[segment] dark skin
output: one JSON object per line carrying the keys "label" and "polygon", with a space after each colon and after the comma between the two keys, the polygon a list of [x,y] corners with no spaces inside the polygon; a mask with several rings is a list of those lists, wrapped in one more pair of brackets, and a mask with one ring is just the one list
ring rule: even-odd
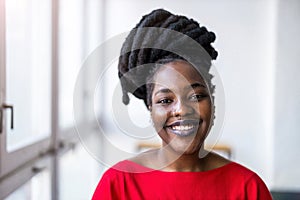
{"label": "dark skin", "polygon": [[149,168],[164,171],[187,171],[191,172],[206,171],[221,167],[229,163],[230,161],[214,153],[210,152],[203,158],[199,157],[199,151],[205,151],[202,147],[205,139],[211,127],[212,121],[212,104],[207,87],[203,79],[196,70],[188,63],[184,61],[174,61],[161,66],[154,75],[153,80],[155,84],[152,94],[152,104],[149,108],[154,126],[158,134],[162,140],[162,148],[148,151],[130,159],[132,161]]}

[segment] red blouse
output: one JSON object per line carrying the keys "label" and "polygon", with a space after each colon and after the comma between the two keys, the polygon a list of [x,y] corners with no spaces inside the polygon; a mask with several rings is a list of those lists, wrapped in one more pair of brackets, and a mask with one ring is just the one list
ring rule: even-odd
{"label": "red blouse", "polygon": [[93,196],[92,200],[109,200],[113,199],[124,200],[145,200],[168,199],[185,200],[196,199],[215,200],[222,199],[235,200],[239,199],[244,200],[255,200],[259,199],[264,200],[270,200],[272,198],[266,186],[257,174],[242,166],[234,162],[232,162],[222,167],[207,171],[201,172],[167,172],[151,169],[128,160],[120,162],[105,172],[96,189]]}

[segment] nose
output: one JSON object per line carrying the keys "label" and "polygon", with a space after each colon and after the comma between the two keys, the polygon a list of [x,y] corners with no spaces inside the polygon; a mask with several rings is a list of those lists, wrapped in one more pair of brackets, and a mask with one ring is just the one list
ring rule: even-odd
{"label": "nose", "polygon": [[181,117],[189,115],[194,113],[194,108],[186,102],[182,100],[178,100],[174,105],[173,109],[172,110],[172,116],[177,117]]}

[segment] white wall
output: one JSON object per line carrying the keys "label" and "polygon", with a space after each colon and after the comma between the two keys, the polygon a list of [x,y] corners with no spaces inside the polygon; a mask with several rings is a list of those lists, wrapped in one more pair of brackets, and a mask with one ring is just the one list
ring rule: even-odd
{"label": "white wall", "polygon": [[[284,90],[287,86],[286,79],[290,80],[296,73],[296,65],[286,78],[278,77],[279,72],[276,68],[278,62],[278,67],[284,71],[286,69],[279,63],[289,61],[292,57],[287,56],[279,60],[275,59],[276,53],[284,53],[280,51],[276,52],[276,46],[277,30],[281,30],[277,20],[286,14],[280,11],[278,16],[278,5],[288,5],[290,1],[284,4],[275,0],[260,1],[256,0],[249,1],[231,0],[226,1],[216,0],[202,0],[178,1],[170,0],[160,1],[156,0],[148,1],[129,0],[125,1],[119,0],[108,0],[106,7],[106,39],[125,31],[128,31],[137,24],[141,17],[156,8],[164,8],[174,13],[185,15],[196,20],[217,34],[217,39],[214,45],[219,52],[219,56],[215,64],[223,80],[226,97],[226,117],[223,134],[219,143],[225,143],[232,146],[234,153],[234,159],[257,172],[266,182],[270,186],[285,184],[287,169],[282,171],[281,160],[276,155],[283,150],[276,150],[278,141],[286,141],[287,147],[289,140],[283,140],[283,132],[279,131],[277,121],[282,119],[277,108],[286,109],[282,102],[286,100],[284,94],[289,95]],[[294,98],[290,107],[289,119],[294,121],[293,131],[287,131],[295,137],[296,131],[296,121],[294,117],[297,113],[291,108],[299,106]],[[114,89],[117,83],[116,69],[114,69],[108,82],[108,91]],[[293,94],[300,89],[295,85],[289,87],[289,91]],[[290,122],[286,121],[279,127],[286,130]],[[144,121],[150,118],[142,110],[138,116],[145,116]],[[278,171],[282,172],[282,178],[274,176]],[[290,36],[279,34],[279,38],[285,38]],[[295,52],[299,52],[299,47],[294,46]],[[297,17],[295,10],[293,18],[299,17],[299,12]],[[278,89],[277,83],[281,85],[282,89]],[[281,94],[281,98],[277,99],[277,94]],[[276,103],[276,112],[273,110]],[[125,140],[121,140],[123,146]],[[107,98],[108,104],[111,100]],[[132,144],[128,142],[128,147]],[[285,159],[290,159],[287,155]],[[299,11],[299,2],[297,6]]]}
{"label": "white wall", "polygon": [[300,17],[300,1],[296,0],[281,0],[279,4],[278,21],[278,32],[277,43],[276,64],[275,101],[274,114],[275,112],[274,125],[274,188],[278,188],[292,190],[300,190],[300,146],[299,144],[300,140],[299,127],[300,117],[299,113],[300,109],[300,81],[299,77],[300,71],[300,59],[299,55],[300,49],[300,25],[299,21]]}

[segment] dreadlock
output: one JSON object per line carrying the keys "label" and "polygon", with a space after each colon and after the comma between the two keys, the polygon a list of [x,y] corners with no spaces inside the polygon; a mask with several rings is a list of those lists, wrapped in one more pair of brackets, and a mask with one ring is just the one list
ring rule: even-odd
{"label": "dreadlock", "polygon": [[[199,23],[184,16],[176,15],[162,9],[158,9],[142,17],[140,21],[131,31],[124,42],[121,50],[121,54],[119,58],[118,73],[121,83],[123,95],[123,102],[126,106],[129,102],[129,98],[128,93],[131,93],[138,98],[143,100],[146,105],[147,106],[151,105],[151,95],[153,87],[146,84],[144,84],[154,73],[157,64],[165,64],[177,60],[182,60],[189,61],[189,59],[194,60],[193,65],[197,68],[201,67],[201,74],[208,82],[210,91],[213,91],[214,87],[211,84],[212,75],[209,74],[209,70],[211,65],[211,60],[216,59],[218,53],[210,44],[215,41],[215,35],[213,32],[209,32],[204,26],[200,26]],[[199,55],[199,52],[188,43],[188,39],[192,40],[199,44],[204,50],[207,57]],[[170,34],[170,31],[178,32],[182,35],[179,37],[175,37],[174,34]],[[160,30],[148,28],[149,27],[156,27]],[[139,69],[138,66],[145,66]],[[178,52],[183,52],[179,54],[173,52]]]}

